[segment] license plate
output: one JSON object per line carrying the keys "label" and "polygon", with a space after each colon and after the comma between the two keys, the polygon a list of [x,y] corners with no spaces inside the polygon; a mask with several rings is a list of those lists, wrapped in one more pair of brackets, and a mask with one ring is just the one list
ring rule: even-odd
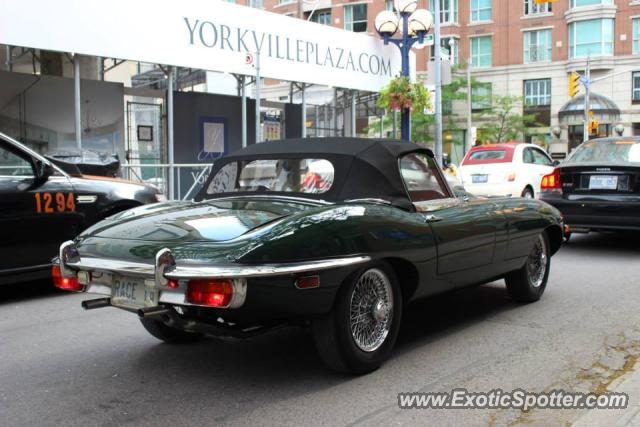
{"label": "license plate", "polygon": [[618,182],[618,176],[594,175],[590,176],[589,189],[597,189],[612,190],[616,190]]}
{"label": "license plate", "polygon": [[485,175],[472,175],[472,183],[486,183],[488,180],[488,175],[484,174]]}
{"label": "license plate", "polygon": [[112,305],[130,308],[138,308],[154,306],[158,306],[158,291],[153,284],[147,285],[144,279],[118,276],[114,276],[113,280],[111,301]]}

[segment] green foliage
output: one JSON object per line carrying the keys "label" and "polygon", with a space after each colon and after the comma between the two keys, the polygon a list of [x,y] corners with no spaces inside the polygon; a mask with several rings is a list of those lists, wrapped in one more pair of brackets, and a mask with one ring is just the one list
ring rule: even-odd
{"label": "green foliage", "polygon": [[478,115],[484,122],[480,128],[478,138],[480,142],[498,143],[522,139],[528,127],[536,126],[536,118],[535,114],[520,115],[522,101],[522,97],[514,96],[500,96],[496,95],[491,98],[490,107],[481,111]]}
{"label": "green foliage", "polygon": [[431,104],[430,93],[421,81],[412,83],[408,77],[402,76],[397,76],[391,80],[387,86],[382,89],[378,98],[376,105],[388,111],[400,111],[403,109],[410,109],[414,111],[421,111],[427,108],[431,108]]}
{"label": "green foliage", "polygon": [[[512,96],[483,96],[476,93],[484,84],[472,77],[470,84],[472,91],[472,101],[476,103],[485,102],[488,108],[475,114],[473,118],[478,128],[478,140],[482,142],[502,142],[520,138],[524,135],[526,128],[536,125],[535,115],[522,115],[520,105],[523,99]],[[461,117],[452,113],[449,107],[455,101],[467,101],[467,79],[465,74],[455,73],[451,83],[442,87],[443,125],[443,134],[452,133],[461,129],[456,123]],[[415,102],[411,112],[411,141],[431,145],[434,140],[434,128],[435,116],[431,114],[425,114],[422,108],[415,108]],[[396,77],[381,91],[376,105],[390,112],[401,105],[401,99],[397,96],[392,98],[392,94],[411,92],[410,86],[415,88],[418,84],[411,85],[408,79],[403,77]],[[382,120],[383,136],[393,128],[393,115],[387,114]],[[380,129],[380,119],[373,120],[367,131],[373,135],[379,135]],[[399,138],[400,114],[398,114],[397,125],[397,133]],[[429,95],[428,90],[419,82],[420,87]],[[463,67],[458,65],[453,71],[460,71]],[[431,107],[431,99],[426,107]]]}

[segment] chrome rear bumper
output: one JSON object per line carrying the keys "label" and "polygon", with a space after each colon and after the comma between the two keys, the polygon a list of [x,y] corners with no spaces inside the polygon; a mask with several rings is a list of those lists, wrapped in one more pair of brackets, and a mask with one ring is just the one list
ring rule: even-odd
{"label": "chrome rear bumper", "polygon": [[[108,296],[112,295],[112,286],[114,275],[143,278],[146,285],[157,288],[159,292],[158,302],[181,305],[195,305],[186,301],[187,280],[208,278],[225,279],[232,279],[234,286],[234,292],[237,296],[227,308],[237,308],[243,305],[246,295],[246,279],[254,277],[282,276],[302,274],[366,263],[372,259],[368,256],[358,256],[293,263],[250,265],[226,265],[220,266],[191,263],[177,263],[169,249],[162,249],[156,255],[154,264],[102,258],[80,257],[79,252],[71,240],[61,244],[59,255],[61,274],[66,277],[86,277],[91,278],[80,283],[85,286],[85,292]],[[86,275],[79,272],[89,272]],[[169,281],[174,283],[169,287]]]}

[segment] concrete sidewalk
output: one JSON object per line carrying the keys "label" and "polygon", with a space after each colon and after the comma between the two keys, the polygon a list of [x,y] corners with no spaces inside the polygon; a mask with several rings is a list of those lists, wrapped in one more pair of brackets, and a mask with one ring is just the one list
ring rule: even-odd
{"label": "concrete sidewalk", "polygon": [[614,426],[640,426],[640,370],[636,370],[628,376],[624,377],[619,384],[611,388],[611,391],[626,393],[629,397],[629,404],[627,408],[618,410],[606,409],[594,409],[589,411],[571,425],[575,427]]}

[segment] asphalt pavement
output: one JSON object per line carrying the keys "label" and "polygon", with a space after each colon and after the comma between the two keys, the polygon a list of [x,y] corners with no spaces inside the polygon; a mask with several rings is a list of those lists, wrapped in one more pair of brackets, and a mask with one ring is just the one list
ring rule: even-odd
{"label": "asphalt pavement", "polygon": [[[84,311],[79,304],[87,296],[55,292],[46,284],[25,284],[0,288],[0,426],[79,425],[430,425],[566,425],[585,416],[586,410],[554,410],[424,409],[400,410],[397,405],[399,392],[449,391],[458,388],[480,391],[521,389],[538,392],[559,389],[570,391],[606,390],[633,374],[640,351],[640,234],[578,234],[553,257],[548,289],[539,303],[516,305],[508,297],[502,281],[425,300],[407,309],[397,347],[391,359],[380,370],[362,377],[348,377],[328,371],[317,356],[309,333],[300,329],[285,329],[247,340],[209,340],[185,346],[172,346],[160,343],[145,332],[134,315],[112,308]],[[638,405],[640,395],[631,395],[631,403]]]}

